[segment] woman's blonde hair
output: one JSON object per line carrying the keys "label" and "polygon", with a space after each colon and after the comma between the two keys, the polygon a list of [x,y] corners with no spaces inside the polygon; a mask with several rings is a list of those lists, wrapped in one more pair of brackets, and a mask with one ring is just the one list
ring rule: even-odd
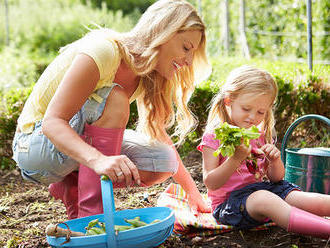
{"label": "woman's blonde hair", "polygon": [[[180,143],[191,129],[195,127],[196,121],[188,107],[188,102],[194,89],[194,84],[206,78],[210,72],[210,67],[206,55],[206,46],[205,25],[192,5],[186,1],[182,0],[159,0],[149,7],[132,30],[124,35],[118,40],[121,51],[125,60],[142,79],[143,94],[137,98],[137,102],[139,113],[139,119],[137,129],[149,135],[152,139],[163,140],[166,130],[176,124],[173,135],[178,136]],[[172,80],[167,80],[154,70],[158,61],[158,55],[160,46],[170,40],[177,32],[191,31],[193,30],[200,30],[202,37],[198,48],[195,52],[192,65],[181,68]]]}
{"label": "woman's blonde hair", "polygon": [[[195,9],[191,4],[184,0],[158,0],[145,11],[133,29],[126,33],[119,33],[109,29],[94,30],[91,33],[105,34],[107,38],[113,39],[117,43],[120,52],[123,59],[137,75],[141,77],[140,85],[142,92],[137,98],[137,102],[139,117],[137,129],[147,134],[153,140],[164,141],[166,130],[176,124],[173,135],[178,137],[178,143],[181,143],[189,131],[196,125],[196,121],[193,115],[188,108],[188,102],[196,84],[209,76],[211,69],[206,54],[206,45],[205,26]],[[192,64],[191,66],[185,66],[180,69],[172,80],[167,80],[154,70],[158,61],[159,48],[173,37],[178,32],[191,31],[196,30],[201,31],[202,37],[199,46],[195,52]]]}
{"label": "woman's blonde hair", "polygon": [[230,123],[231,119],[227,111],[225,104],[225,98],[228,98],[232,101],[242,94],[247,94],[260,95],[265,94],[269,95],[273,104],[266,113],[264,121],[261,123],[265,136],[266,142],[270,144],[275,133],[274,128],[275,123],[273,109],[277,97],[278,89],[276,82],[268,72],[251,66],[241,66],[241,67],[234,69],[229,75],[225,83],[221,88],[219,93],[213,98],[208,118],[206,131],[214,130],[220,123],[226,122]]}

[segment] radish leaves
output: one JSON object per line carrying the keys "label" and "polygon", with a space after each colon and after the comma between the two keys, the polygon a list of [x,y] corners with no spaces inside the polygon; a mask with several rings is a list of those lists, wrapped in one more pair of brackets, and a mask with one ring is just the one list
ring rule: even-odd
{"label": "radish leaves", "polygon": [[242,128],[230,125],[226,122],[222,123],[219,127],[215,129],[215,139],[220,140],[221,145],[219,147],[214,153],[215,154],[212,155],[217,156],[221,153],[222,157],[229,157],[233,155],[237,146],[238,146],[243,142],[247,146],[249,146],[250,140],[253,139],[257,139],[260,135],[258,128],[255,125],[248,129]]}

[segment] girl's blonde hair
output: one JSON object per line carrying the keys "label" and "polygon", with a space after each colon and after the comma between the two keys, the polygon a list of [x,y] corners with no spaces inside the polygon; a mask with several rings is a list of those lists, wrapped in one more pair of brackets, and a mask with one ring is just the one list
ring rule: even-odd
{"label": "girl's blonde hair", "polygon": [[[189,131],[196,125],[196,121],[193,115],[188,108],[188,102],[196,84],[209,76],[211,69],[206,54],[206,45],[205,26],[195,9],[191,4],[184,0],[158,0],[147,9],[141,17],[135,27],[130,31],[126,33],[119,33],[109,29],[104,29],[92,31],[92,33],[106,33],[107,37],[113,39],[117,44],[122,57],[134,72],[141,77],[142,94],[137,99],[139,118],[137,129],[147,134],[153,140],[164,141],[166,130],[176,124],[174,135],[179,137],[178,143],[182,142]],[[172,80],[167,80],[154,70],[158,61],[159,48],[173,37],[178,32],[191,31],[196,30],[201,31],[202,37],[199,46],[194,54],[192,65],[183,67],[178,71]]]}
{"label": "girl's blonde hair", "polygon": [[275,133],[274,128],[275,123],[273,109],[277,96],[278,88],[276,83],[272,76],[267,71],[250,66],[241,66],[230,73],[226,81],[217,95],[213,98],[207,124],[206,130],[209,131],[213,130],[221,123],[226,122],[230,123],[231,119],[225,107],[225,98],[228,98],[232,101],[236,99],[240,94],[247,94],[260,95],[265,94],[269,95],[273,104],[266,113],[264,121],[261,123],[265,136],[266,142],[270,144]]}

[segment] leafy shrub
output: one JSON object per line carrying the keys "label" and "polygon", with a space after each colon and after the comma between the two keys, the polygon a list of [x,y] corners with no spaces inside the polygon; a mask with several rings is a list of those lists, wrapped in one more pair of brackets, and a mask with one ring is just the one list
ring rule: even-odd
{"label": "leafy shrub", "polygon": [[34,1],[30,0],[13,0],[9,2],[9,16],[10,46],[4,46],[5,42],[5,25],[0,25],[0,90],[6,90],[12,87],[25,87],[35,83],[48,64],[51,62],[58,53],[59,48],[79,38],[89,31],[87,27],[92,29],[97,27],[95,25],[112,28],[119,31],[127,31],[133,26],[133,22],[130,17],[124,17],[121,11],[114,12],[108,11],[105,7],[101,9],[94,9],[89,6],[82,5],[79,0],[72,0],[68,1],[64,0],[55,1],[39,0]]}
{"label": "leafy shrub", "polygon": [[6,93],[0,92],[1,99],[2,99],[0,107],[0,169],[11,169],[15,167],[15,161],[11,160],[12,154],[12,149],[11,147],[14,134],[15,133],[17,120],[23,108],[25,102],[28,96],[32,92],[32,87],[27,88],[13,88]]}
{"label": "leafy shrub", "polygon": [[276,76],[276,80],[279,86],[279,95],[275,113],[276,121],[276,129],[278,133],[279,142],[281,141],[287,129],[298,117],[309,114],[317,114],[329,117],[330,109],[330,105],[325,103],[330,102],[330,96],[329,85],[320,77],[313,75],[309,75],[302,81],[297,84],[297,83],[287,80],[286,81]]}
{"label": "leafy shrub", "polygon": [[[86,27],[95,28],[94,24],[124,32],[130,30],[133,25],[132,20],[128,17],[124,17],[121,11],[114,12],[108,11],[105,7],[101,9],[94,9],[89,6],[85,6],[78,1],[69,1],[27,0],[22,1],[15,1],[10,4],[9,18],[10,36],[10,41],[13,46],[20,48],[25,47],[29,51],[40,53],[49,56],[49,53],[56,54],[59,48],[81,37],[88,31]],[[0,25],[0,43],[4,44],[5,36],[4,25]]]}
{"label": "leafy shrub", "polygon": [[37,72],[37,67],[31,57],[26,50],[22,49],[16,49],[12,47],[8,47],[1,53],[0,60],[0,90],[5,91],[9,90],[11,88],[22,87],[26,87],[30,85],[37,80],[39,75]]}
{"label": "leafy shrub", "polygon": [[128,14],[137,9],[141,13],[145,11],[150,5],[156,1],[157,0],[124,0],[126,1],[118,0],[81,0],[81,2],[85,4],[92,3],[93,6],[100,8],[105,4],[109,10],[122,10],[124,14]]}

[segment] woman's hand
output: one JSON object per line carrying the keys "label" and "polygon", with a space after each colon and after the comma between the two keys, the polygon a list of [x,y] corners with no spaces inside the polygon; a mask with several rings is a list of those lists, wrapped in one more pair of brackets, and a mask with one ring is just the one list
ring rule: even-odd
{"label": "woman's hand", "polygon": [[188,194],[188,203],[193,213],[197,216],[198,214],[198,212],[205,213],[210,213],[211,211],[211,207],[207,205],[207,204],[203,199],[201,195],[201,194],[197,193],[199,194]]}
{"label": "woman's hand", "polygon": [[138,170],[136,166],[128,157],[124,155],[112,156],[106,156],[102,155],[98,158],[91,162],[91,164],[97,174],[102,175],[107,175],[112,182],[119,182],[126,181],[126,186],[130,186],[135,183],[139,186],[141,182]]}
{"label": "woman's hand", "polygon": [[168,145],[172,145],[176,155],[179,164],[177,173],[173,176],[173,178],[176,182],[180,184],[188,196],[188,203],[190,207],[196,216],[198,212],[211,212],[211,208],[205,203],[196,185],[196,184],[190,174],[185,167],[181,159],[179,154],[173,145],[171,139],[167,134],[165,137],[165,141]]}

